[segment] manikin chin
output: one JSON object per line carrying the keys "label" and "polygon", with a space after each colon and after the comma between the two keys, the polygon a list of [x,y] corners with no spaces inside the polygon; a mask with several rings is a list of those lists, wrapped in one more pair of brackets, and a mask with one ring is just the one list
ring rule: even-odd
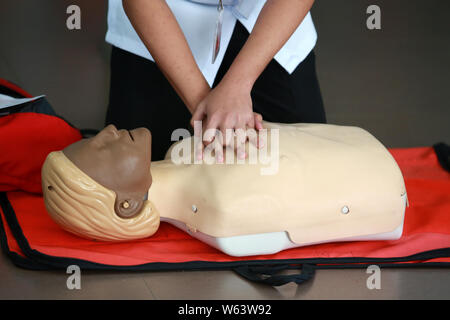
{"label": "manikin chin", "polygon": [[[326,124],[282,124],[263,122],[269,134],[266,142],[269,149],[277,147],[277,169],[275,174],[260,174],[268,163],[246,161],[234,164],[205,161],[199,164],[191,158],[194,154],[186,154],[190,159],[172,161],[171,156],[181,143],[194,143],[188,138],[174,144],[168,152],[165,160],[151,162],[151,133],[146,129],[118,130],[111,124],[94,137],[81,140],[60,151],[49,153],[42,169],[42,186],[46,208],[53,220],[66,230],[82,237],[106,241],[123,241],[150,237],[157,231],[161,221],[172,224],[204,242],[230,255],[237,256],[271,254],[290,248],[327,242],[369,240],[392,240],[401,237],[407,197],[404,181],[399,167],[389,152],[378,140],[365,130],[357,127]],[[254,144],[247,143],[247,153],[256,152]],[[270,131],[277,132],[277,139],[270,139]]]}

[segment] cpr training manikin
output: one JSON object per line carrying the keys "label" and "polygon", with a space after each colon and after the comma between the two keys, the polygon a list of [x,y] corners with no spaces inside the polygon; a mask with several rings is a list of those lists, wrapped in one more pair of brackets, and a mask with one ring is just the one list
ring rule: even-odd
{"label": "cpr training manikin", "polygon": [[373,135],[360,127],[310,123],[286,124],[263,122],[264,128],[268,134],[263,147],[247,142],[246,149],[248,157],[244,160],[233,159],[228,152],[222,164],[215,161],[215,152],[207,153],[200,162],[191,151],[195,138],[189,137],[173,144],[164,160],[151,162],[151,133],[146,129],[118,130],[111,124],[91,138],[83,139],[61,150],[49,154],[42,168],[42,186],[46,208],[52,219],[64,229],[82,237],[105,241],[123,241],[150,237],[157,231],[161,221],[172,224],[204,242],[232,256],[244,256],[275,253],[290,248],[328,242],[370,240],[393,240],[401,237],[407,197],[402,173],[391,154]]}

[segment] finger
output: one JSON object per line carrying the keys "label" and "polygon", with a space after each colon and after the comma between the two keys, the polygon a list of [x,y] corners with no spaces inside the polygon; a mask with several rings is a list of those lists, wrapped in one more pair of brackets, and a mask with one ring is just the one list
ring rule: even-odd
{"label": "finger", "polygon": [[263,129],[262,122],[263,118],[262,118],[261,114],[254,112],[254,119],[255,127],[258,131],[259,130]]}
{"label": "finger", "polygon": [[246,159],[245,144],[247,137],[245,130],[245,122],[239,122],[237,126],[235,127],[236,137],[236,150],[238,159]]}
{"label": "finger", "polygon": [[263,130],[262,119],[263,121],[261,114],[254,112],[255,129],[258,131],[257,146],[259,148],[260,148],[264,147],[265,143],[265,142],[262,135],[258,133],[260,132],[259,131]]}
{"label": "finger", "polygon": [[194,129],[194,155],[195,159],[200,160],[204,159],[203,158],[203,145],[202,136],[204,119],[196,120],[199,119],[199,115],[203,113],[200,109],[204,108],[201,106],[199,106],[191,119],[191,125]]}
{"label": "finger", "polygon": [[204,146],[201,140],[200,140],[195,144],[194,149],[195,147],[195,156],[197,160],[202,160],[203,158],[203,152]]}
{"label": "finger", "polygon": [[220,132],[221,130],[223,136],[223,140],[224,146],[230,146],[233,144],[234,140],[234,125],[233,121],[229,120],[225,120],[220,126]]}
{"label": "finger", "polygon": [[224,149],[222,144],[218,144],[216,141],[215,152],[215,156],[217,163],[223,163],[224,161]]}
{"label": "finger", "polygon": [[213,141],[217,133],[217,129],[219,125],[218,117],[213,115],[211,117],[207,118],[207,120],[204,127],[203,141],[204,145],[207,145]]}
{"label": "finger", "polygon": [[[230,161],[234,161],[234,152],[235,154],[234,146],[227,146],[223,148],[224,152],[224,162],[226,162],[230,159],[231,159]],[[230,162],[232,163],[234,162]]]}
{"label": "finger", "polygon": [[199,104],[197,108],[196,108],[190,121],[191,126],[194,127],[195,121],[202,121],[205,117],[206,116],[205,109],[205,105],[203,104]]}
{"label": "finger", "polygon": [[255,120],[255,116],[251,115],[253,116],[249,116],[247,122],[246,120],[246,125],[248,129],[254,129],[255,127],[256,122]]}
{"label": "finger", "polygon": [[246,140],[248,140],[253,146],[258,147],[258,140],[257,142],[258,135],[255,126],[256,123],[254,114],[252,115],[247,122],[246,136]]}
{"label": "finger", "polygon": [[237,139],[238,143],[242,144],[246,142],[247,138],[246,132],[248,119],[239,119],[234,127],[234,128],[237,135]]}
{"label": "finger", "polygon": [[214,148],[216,161],[219,163],[223,163],[224,159],[223,150],[226,137],[224,135],[225,130],[222,130],[223,126],[224,125],[220,125],[220,130],[216,130],[216,135],[215,133],[213,144],[214,142]]}

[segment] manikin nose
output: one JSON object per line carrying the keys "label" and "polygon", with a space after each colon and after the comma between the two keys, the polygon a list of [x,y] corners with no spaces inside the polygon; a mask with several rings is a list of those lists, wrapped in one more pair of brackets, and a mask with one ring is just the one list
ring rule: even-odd
{"label": "manikin nose", "polygon": [[108,130],[114,131],[116,132],[118,131],[115,125],[114,124],[110,124],[105,128]]}
{"label": "manikin nose", "polygon": [[106,126],[104,130],[107,132],[111,133],[115,138],[119,137],[119,132],[115,125],[111,124],[107,125],[109,126]]}

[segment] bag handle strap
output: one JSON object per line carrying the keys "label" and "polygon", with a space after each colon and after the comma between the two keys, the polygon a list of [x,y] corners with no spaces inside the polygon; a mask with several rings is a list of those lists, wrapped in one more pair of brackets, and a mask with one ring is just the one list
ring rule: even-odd
{"label": "bag handle strap", "polygon": [[289,265],[261,266],[252,266],[246,265],[237,267],[233,269],[236,273],[248,280],[273,286],[278,286],[286,284],[292,282],[299,284],[303,283],[313,278],[315,274],[315,265],[309,264],[302,264],[300,273],[285,275],[280,275],[275,273],[289,269],[293,268]]}

